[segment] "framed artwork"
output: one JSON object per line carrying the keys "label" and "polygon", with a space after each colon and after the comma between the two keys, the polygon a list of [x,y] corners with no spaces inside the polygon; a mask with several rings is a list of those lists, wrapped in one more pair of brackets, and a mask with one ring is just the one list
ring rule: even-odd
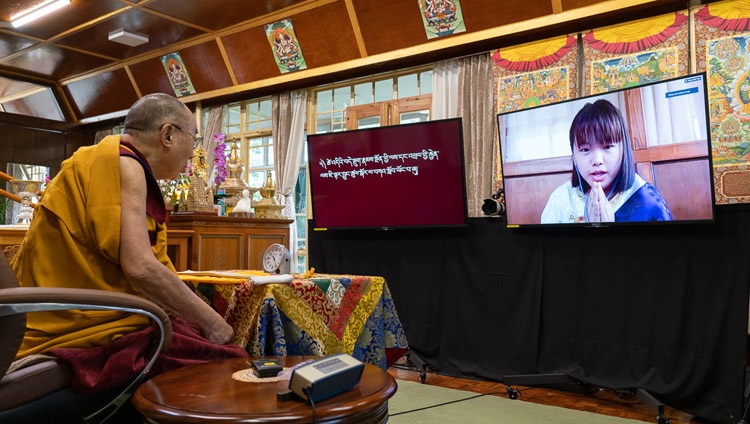
{"label": "framed artwork", "polygon": [[428,40],[457,33],[465,32],[466,29],[459,0],[418,0],[420,11]]}
{"label": "framed artwork", "polygon": [[693,10],[695,66],[698,72],[706,72],[709,79],[709,108],[711,127],[715,198],[716,204],[750,203],[750,4],[746,1],[727,1],[714,3]]}
{"label": "framed artwork", "polygon": [[178,51],[160,57],[162,63],[164,67],[171,85],[174,91],[176,97],[180,97],[196,93],[184,63]]}
{"label": "framed artwork", "polygon": [[294,31],[292,23],[290,19],[286,19],[265,25],[265,29],[266,35],[273,52],[276,63],[281,73],[286,73],[299,70],[306,69],[307,67],[302,51]]}

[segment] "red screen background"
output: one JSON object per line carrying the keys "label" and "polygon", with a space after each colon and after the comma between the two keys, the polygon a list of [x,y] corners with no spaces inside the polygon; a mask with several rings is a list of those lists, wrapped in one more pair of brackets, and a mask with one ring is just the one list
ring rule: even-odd
{"label": "red screen background", "polygon": [[451,119],[308,136],[308,146],[313,216],[316,228],[341,228],[447,226],[465,225],[466,221],[466,210],[461,119]]}

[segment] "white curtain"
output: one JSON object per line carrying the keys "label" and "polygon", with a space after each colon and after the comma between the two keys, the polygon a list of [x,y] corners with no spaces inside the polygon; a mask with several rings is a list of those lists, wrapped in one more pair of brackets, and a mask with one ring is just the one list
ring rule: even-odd
{"label": "white curtain", "polygon": [[468,213],[469,217],[477,217],[482,216],[481,206],[484,200],[492,194],[495,127],[495,112],[493,100],[493,82],[492,63],[489,53],[460,58],[458,82],[458,115],[463,118],[464,150]]}
{"label": "white curtain", "polygon": [[431,120],[437,120],[457,117],[458,107],[458,79],[460,59],[453,59],[436,63],[433,69],[432,92],[432,113]]}
{"label": "white curtain", "polygon": [[[277,195],[279,202],[285,206],[282,214],[293,221],[296,217],[294,192],[300,168],[305,140],[305,125],[306,103],[307,93],[305,89],[272,96],[272,122],[274,150],[274,163],[276,174]],[[297,235],[296,222],[290,225],[290,250],[293,260],[291,269],[295,268],[297,252]]]}

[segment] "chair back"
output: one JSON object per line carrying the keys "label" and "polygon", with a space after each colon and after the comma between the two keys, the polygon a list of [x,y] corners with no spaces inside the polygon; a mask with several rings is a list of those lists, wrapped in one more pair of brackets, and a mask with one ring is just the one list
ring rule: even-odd
{"label": "chair back", "polygon": [[[26,323],[26,319],[25,314],[14,314],[16,315],[4,316],[0,315],[0,378],[5,375],[9,367],[14,360],[24,336]],[[5,256],[0,254],[0,290],[7,288],[18,287],[18,281]],[[0,308],[1,313],[3,308]]]}

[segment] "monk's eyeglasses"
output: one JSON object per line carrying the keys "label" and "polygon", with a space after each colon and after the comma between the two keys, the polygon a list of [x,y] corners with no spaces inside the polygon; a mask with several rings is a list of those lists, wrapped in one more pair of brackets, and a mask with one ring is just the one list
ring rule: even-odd
{"label": "monk's eyeglasses", "polygon": [[193,149],[197,148],[201,143],[203,139],[204,138],[200,135],[194,135],[188,132],[179,126],[175,124],[171,123],[168,124],[179,130],[191,136],[194,140]]}

